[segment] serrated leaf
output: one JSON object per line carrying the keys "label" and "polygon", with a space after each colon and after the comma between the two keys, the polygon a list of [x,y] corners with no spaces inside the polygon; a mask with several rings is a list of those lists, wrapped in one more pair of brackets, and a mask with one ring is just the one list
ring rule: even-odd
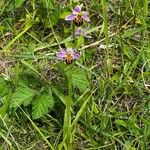
{"label": "serrated leaf", "polygon": [[21,106],[19,105],[24,104],[26,106],[30,103],[35,93],[33,92],[35,91],[23,84],[20,84],[14,93],[13,93],[10,105],[10,108],[15,107],[15,108]]}
{"label": "serrated leaf", "polygon": [[67,68],[66,73],[67,76],[71,75],[72,77],[72,83],[74,87],[78,87],[81,91],[85,91],[88,87],[89,88],[90,85],[88,80],[86,76],[86,72],[81,69],[82,68],[73,67],[71,68]]}
{"label": "serrated leaf", "polygon": [[51,93],[49,94],[44,94],[39,96],[34,100],[32,104],[33,108],[32,115],[34,119],[37,119],[41,117],[48,112],[48,109],[51,109],[54,105],[54,101]]}

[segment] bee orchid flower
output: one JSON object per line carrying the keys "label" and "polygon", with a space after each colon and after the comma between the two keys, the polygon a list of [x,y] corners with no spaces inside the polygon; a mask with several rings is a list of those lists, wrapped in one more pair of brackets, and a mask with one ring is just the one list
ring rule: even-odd
{"label": "bee orchid flower", "polygon": [[83,24],[83,20],[87,22],[90,22],[90,20],[88,16],[88,12],[82,11],[81,12],[81,7],[83,7],[78,5],[76,6],[75,6],[72,12],[72,14],[69,14],[71,15],[65,17],[65,20],[70,21],[74,21],[77,26],[81,26]]}
{"label": "bee orchid flower", "polygon": [[76,52],[75,53],[75,49],[69,48],[65,49],[62,49],[58,52],[56,54],[57,59],[60,60],[66,60],[64,61],[68,64],[70,64],[74,61],[72,60],[79,59],[80,55]]}

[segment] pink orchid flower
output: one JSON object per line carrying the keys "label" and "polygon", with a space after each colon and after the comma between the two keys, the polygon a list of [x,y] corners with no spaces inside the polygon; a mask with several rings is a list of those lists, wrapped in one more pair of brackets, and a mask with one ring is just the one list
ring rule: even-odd
{"label": "pink orchid flower", "polygon": [[62,49],[58,52],[56,54],[57,59],[60,60],[65,60],[67,64],[70,64],[74,61],[72,60],[79,59],[80,55],[76,52],[75,53],[75,49],[71,48],[66,48],[68,49]]}
{"label": "pink orchid flower", "polygon": [[90,22],[90,20],[88,16],[88,12],[82,11],[81,10],[81,6],[77,5],[78,6],[75,6],[72,12],[72,14],[69,14],[71,15],[65,17],[65,20],[70,21],[74,21],[77,26],[81,26],[83,24],[83,20],[87,22]]}

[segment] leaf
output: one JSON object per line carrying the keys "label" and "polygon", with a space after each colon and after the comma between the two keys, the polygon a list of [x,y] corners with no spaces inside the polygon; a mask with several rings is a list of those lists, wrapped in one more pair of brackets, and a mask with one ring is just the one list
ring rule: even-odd
{"label": "leaf", "polygon": [[126,46],[123,46],[122,49],[125,55],[131,60],[133,60],[134,57],[135,59],[134,53],[133,55],[132,49]]}
{"label": "leaf", "polygon": [[90,85],[86,76],[86,72],[81,69],[82,68],[74,67],[69,67],[67,68],[66,69],[66,74],[67,76],[71,75],[72,77],[72,83],[74,87],[78,87],[82,92],[86,90],[86,89],[90,87]]}
{"label": "leaf", "polygon": [[90,94],[85,100],[80,108],[80,109],[77,113],[73,121],[72,122],[72,126],[73,128],[74,124],[75,126],[78,121],[83,112],[84,112],[88,102],[91,100],[92,95],[95,91],[94,89],[93,93]]}
{"label": "leaf", "polygon": [[54,92],[59,98],[64,105],[65,103],[65,101],[66,97],[54,87],[52,89]]}
{"label": "leaf", "polygon": [[0,97],[4,95],[5,94],[7,90],[6,91],[7,88],[6,83],[4,79],[0,77]]}
{"label": "leaf", "polygon": [[143,30],[143,27],[140,27],[136,28],[131,28],[127,30],[122,34],[122,38],[126,38],[132,36],[137,33]]}
{"label": "leaf", "polygon": [[104,131],[109,125],[109,118],[107,114],[104,114],[102,118],[101,127]]}
{"label": "leaf", "polygon": [[115,123],[126,128],[127,128],[127,123],[125,121],[118,119],[114,121],[116,122]]}
{"label": "leaf", "polygon": [[137,122],[137,116],[133,115],[135,116],[133,116],[129,118],[127,126],[129,131],[130,131],[131,134],[136,135],[138,136],[142,134],[142,131]]}
{"label": "leaf", "polygon": [[14,93],[13,93],[10,105],[10,108],[15,107],[15,108],[20,106],[22,104],[26,106],[30,103],[34,95],[35,95],[34,90],[33,90],[25,85],[24,84],[20,84]]}
{"label": "leaf", "polygon": [[0,116],[5,115],[9,107],[11,99],[12,93],[12,89],[6,89],[8,90],[7,95],[3,97],[4,100],[4,104],[3,105],[0,109]]}
{"label": "leaf", "polygon": [[84,43],[84,39],[83,35],[80,35],[77,40],[77,48],[80,48]]}
{"label": "leaf", "polygon": [[37,119],[41,117],[48,112],[48,109],[51,109],[54,105],[54,101],[51,93],[49,94],[44,94],[39,96],[34,100],[32,104],[33,108],[32,115],[34,119]]}
{"label": "leaf", "polygon": [[137,66],[139,62],[141,57],[142,57],[143,50],[141,48],[141,50],[137,56],[136,57],[134,61],[130,67],[129,66],[129,70],[127,74],[128,76],[132,77],[132,75],[130,75],[132,71],[132,74],[134,74],[135,69]]}

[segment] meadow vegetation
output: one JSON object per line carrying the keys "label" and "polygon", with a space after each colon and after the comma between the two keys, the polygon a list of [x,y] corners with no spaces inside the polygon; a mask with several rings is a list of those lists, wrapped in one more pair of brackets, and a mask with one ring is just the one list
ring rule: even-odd
{"label": "meadow vegetation", "polygon": [[[72,0],[69,1],[63,0],[0,0],[0,150],[102,150],[150,150],[150,2],[147,0],[94,0],[90,1]],[[81,17],[82,21],[77,23],[75,19],[79,19]],[[80,12],[78,7],[82,7]],[[73,14],[74,18],[69,17]]]}

